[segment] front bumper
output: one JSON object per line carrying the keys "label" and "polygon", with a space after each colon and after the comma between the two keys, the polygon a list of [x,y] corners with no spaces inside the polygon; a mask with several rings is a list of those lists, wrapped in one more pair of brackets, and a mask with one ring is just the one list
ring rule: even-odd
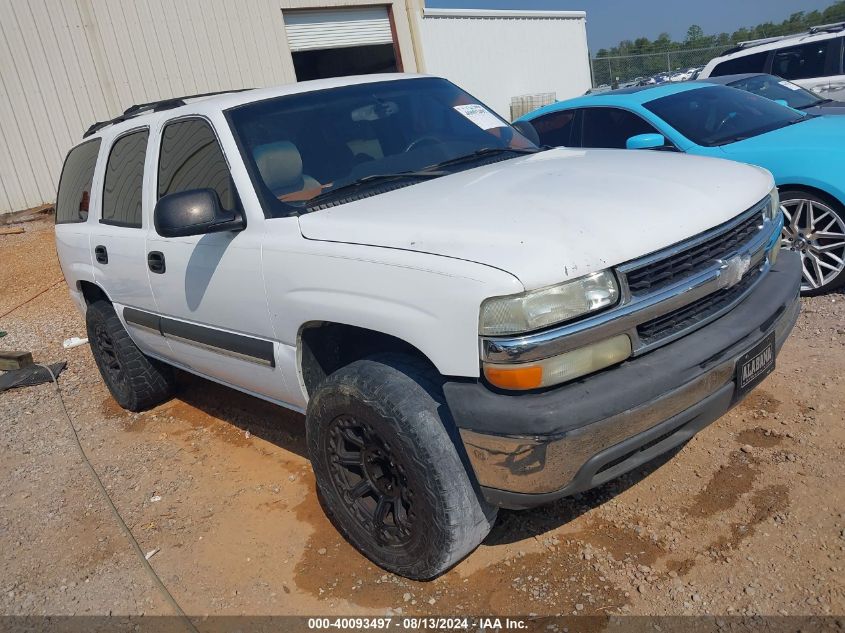
{"label": "front bumper", "polygon": [[539,393],[516,394],[494,391],[479,382],[448,382],[444,389],[449,408],[458,427],[473,471],[487,500],[502,507],[521,508],[534,506],[600,485],[686,442],[699,430],[720,417],[736,403],[734,377],[735,361],[774,330],[778,352],[799,315],[800,260],[795,253],[782,252],[778,261],[754,290],[728,313],[700,329],[661,348],[594,375]]}

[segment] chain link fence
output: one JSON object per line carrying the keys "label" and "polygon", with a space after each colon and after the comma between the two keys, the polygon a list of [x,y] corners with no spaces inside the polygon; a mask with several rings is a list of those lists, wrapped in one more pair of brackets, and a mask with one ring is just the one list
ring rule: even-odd
{"label": "chain link fence", "polygon": [[593,81],[593,88],[637,83],[653,77],[657,82],[668,81],[680,81],[692,78],[695,70],[701,67],[728,48],[732,44],[720,44],[719,46],[693,49],[679,49],[653,53],[618,56],[597,57],[591,59],[591,69]]}

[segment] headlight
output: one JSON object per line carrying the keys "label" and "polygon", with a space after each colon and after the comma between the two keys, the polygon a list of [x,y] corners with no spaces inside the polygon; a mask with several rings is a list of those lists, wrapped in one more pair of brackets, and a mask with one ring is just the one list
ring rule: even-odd
{"label": "headlight", "polygon": [[769,195],[770,199],[770,204],[765,207],[764,214],[765,219],[772,220],[776,217],[780,210],[780,206],[779,193],[777,187],[776,187],[771,190]]}
{"label": "headlight", "polygon": [[521,364],[495,364],[485,363],[483,367],[485,376],[490,383],[502,389],[515,390],[530,390],[560,384],[605,368],[623,361],[631,355],[632,348],[630,338],[623,334],[540,361]]}
{"label": "headlight", "polygon": [[496,297],[485,300],[481,305],[479,331],[481,335],[493,336],[514,334],[532,331],[571,319],[615,304],[619,296],[618,286],[612,272],[606,270],[553,286],[516,295]]}

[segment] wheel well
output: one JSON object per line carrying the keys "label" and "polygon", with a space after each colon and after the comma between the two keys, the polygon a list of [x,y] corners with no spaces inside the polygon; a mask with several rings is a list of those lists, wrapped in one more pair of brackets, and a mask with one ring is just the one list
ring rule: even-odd
{"label": "wheel well", "polygon": [[372,355],[387,352],[396,352],[421,358],[428,362],[427,357],[414,346],[396,337],[364,328],[331,322],[320,322],[305,325],[300,332],[300,364],[302,379],[309,398],[318,386],[328,375],[353,362]]}
{"label": "wheel well", "polygon": [[799,191],[808,193],[816,196],[829,203],[833,203],[841,207],[845,206],[845,202],[840,201],[833,195],[823,190],[807,185],[797,185],[786,184],[778,186],[779,192],[790,191]]}
{"label": "wheel well", "polygon": [[110,302],[109,298],[103,290],[99,286],[94,283],[86,281],[78,281],[78,287],[84,297],[87,304],[91,304],[99,300],[104,300]]}

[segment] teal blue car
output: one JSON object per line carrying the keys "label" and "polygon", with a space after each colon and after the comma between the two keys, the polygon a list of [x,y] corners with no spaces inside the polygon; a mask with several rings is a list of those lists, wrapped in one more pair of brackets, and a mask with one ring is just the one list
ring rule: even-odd
{"label": "teal blue car", "polygon": [[763,167],[774,174],[785,216],[783,246],[799,252],[803,263],[802,293],[808,295],[828,292],[845,284],[845,117],[810,115],[748,92],[725,86],[698,82],[630,88],[558,102],[521,117],[517,126],[530,122],[542,145],[593,148],[638,149],[687,153],[729,159]]}

